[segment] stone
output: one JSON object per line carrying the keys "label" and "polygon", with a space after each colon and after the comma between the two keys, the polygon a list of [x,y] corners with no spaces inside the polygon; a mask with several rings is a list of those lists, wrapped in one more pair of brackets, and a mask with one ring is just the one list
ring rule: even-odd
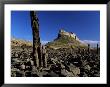
{"label": "stone", "polygon": [[64,69],[62,69],[61,72],[61,74],[67,77],[74,77],[73,73],[68,71]]}
{"label": "stone", "polygon": [[84,69],[89,70],[92,68],[88,65],[86,65],[85,64]]}

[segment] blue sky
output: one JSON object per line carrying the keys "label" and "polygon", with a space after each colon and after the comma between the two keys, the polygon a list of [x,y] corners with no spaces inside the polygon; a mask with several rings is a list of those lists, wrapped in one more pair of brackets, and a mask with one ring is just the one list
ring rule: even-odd
{"label": "blue sky", "polygon": [[[39,11],[38,10],[37,15],[39,19],[39,23],[40,27],[39,26],[41,41],[47,42],[45,41],[51,41],[56,38],[60,29],[64,29],[66,31],[70,32],[74,32],[80,39],[84,41],[84,40],[89,41],[100,41],[100,11]],[[29,11],[12,11],[11,14],[11,36],[17,38],[28,40],[32,40],[32,33],[30,17]]]}

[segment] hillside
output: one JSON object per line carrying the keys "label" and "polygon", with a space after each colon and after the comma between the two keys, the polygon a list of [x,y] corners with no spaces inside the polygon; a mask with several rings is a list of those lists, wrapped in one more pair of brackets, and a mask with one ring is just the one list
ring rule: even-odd
{"label": "hillside", "polygon": [[20,39],[15,38],[11,38],[11,46],[20,46],[20,47],[24,45],[27,46],[32,46],[32,42],[30,41],[28,41]]}

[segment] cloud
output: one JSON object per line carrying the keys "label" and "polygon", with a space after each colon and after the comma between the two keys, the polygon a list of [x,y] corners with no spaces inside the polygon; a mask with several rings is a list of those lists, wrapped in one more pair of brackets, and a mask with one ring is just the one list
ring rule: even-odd
{"label": "cloud", "polygon": [[85,44],[90,44],[91,47],[96,47],[98,43],[100,46],[100,41],[90,40],[81,40],[79,41]]}
{"label": "cloud", "polygon": [[100,43],[100,41],[88,40],[83,40],[84,43],[88,43],[95,44]]}
{"label": "cloud", "polygon": [[45,45],[47,43],[51,41],[41,41],[41,44]]}

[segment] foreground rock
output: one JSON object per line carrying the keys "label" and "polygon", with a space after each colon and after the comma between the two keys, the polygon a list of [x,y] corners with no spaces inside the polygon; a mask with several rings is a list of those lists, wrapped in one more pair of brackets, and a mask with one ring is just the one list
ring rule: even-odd
{"label": "foreground rock", "polygon": [[98,55],[96,49],[90,49],[90,51],[88,54],[88,49],[83,50],[83,49],[78,50],[80,49],[64,48],[55,49],[49,48],[47,45],[46,50],[47,55],[48,53],[47,62],[47,66],[46,68],[42,67],[37,68],[39,67],[34,66],[33,62],[33,55],[32,57],[33,50],[32,46],[27,46],[27,45],[23,47],[24,46],[12,46],[11,54],[11,76],[14,77],[99,77],[100,75],[100,56],[98,52]]}

